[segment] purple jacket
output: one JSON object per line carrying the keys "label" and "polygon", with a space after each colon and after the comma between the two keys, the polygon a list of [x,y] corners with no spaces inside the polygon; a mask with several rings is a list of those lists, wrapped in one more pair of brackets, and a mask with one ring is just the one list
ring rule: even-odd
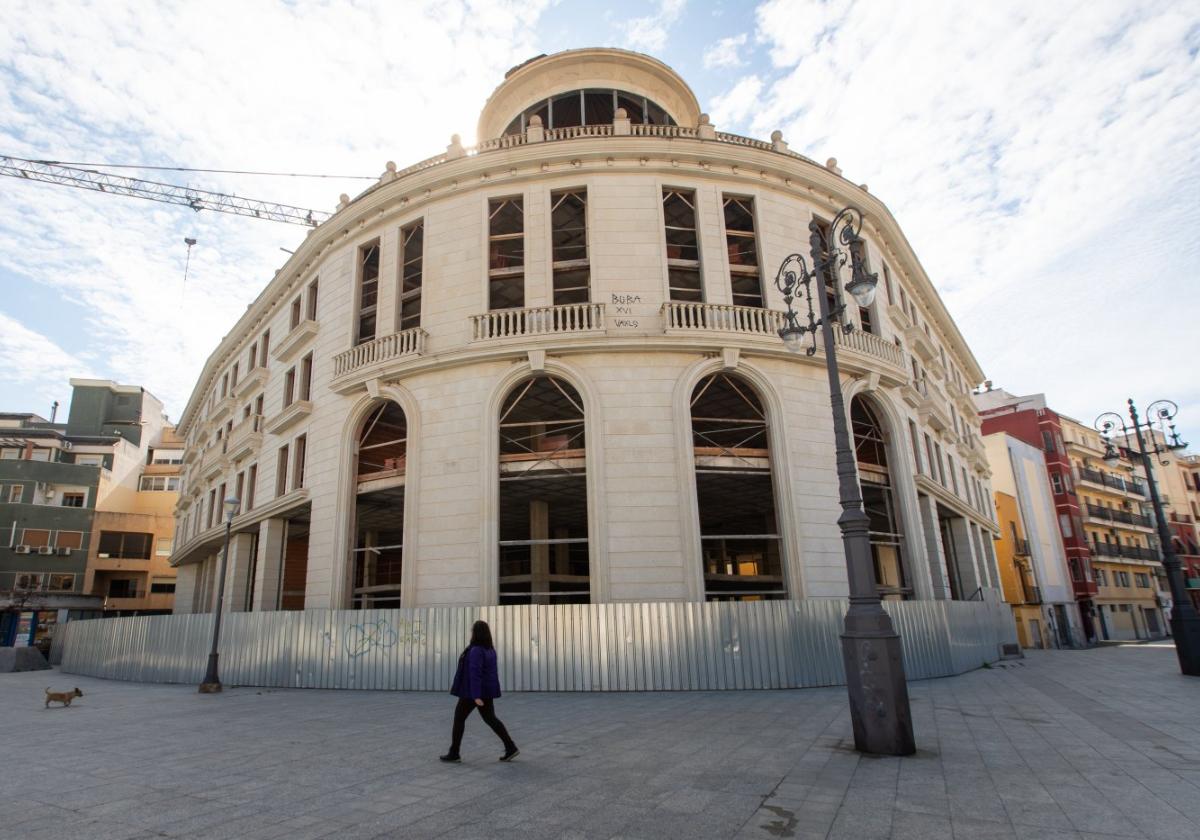
{"label": "purple jacket", "polygon": [[501,690],[498,676],[497,659],[495,650],[472,645],[460,658],[450,693],[462,699],[493,699],[501,696]]}

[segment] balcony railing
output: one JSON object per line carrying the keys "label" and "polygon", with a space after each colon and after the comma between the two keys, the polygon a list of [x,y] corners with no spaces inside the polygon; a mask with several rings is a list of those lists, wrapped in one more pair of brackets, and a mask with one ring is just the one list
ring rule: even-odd
{"label": "balcony railing", "polygon": [[[661,307],[667,333],[678,332],[703,331],[755,335],[776,338],[784,323],[784,312],[758,307],[668,301]],[[839,349],[865,354],[882,360],[898,368],[904,368],[903,357],[899,347],[873,334],[858,330],[846,333],[839,329],[834,331],[835,341]],[[818,351],[823,347],[818,340]]]}
{"label": "balcony railing", "polygon": [[707,331],[728,332],[776,337],[784,322],[783,312],[758,307],[680,302],[665,302],[662,309],[666,331]]}
{"label": "balcony railing", "polygon": [[1014,554],[1018,556],[1030,557],[1030,542],[1026,539],[1016,539],[1014,545]]}
{"label": "balcony railing", "polygon": [[417,327],[377,338],[354,347],[337,355],[334,359],[334,377],[341,376],[370,365],[410,355],[420,355],[424,353],[427,334],[423,329]]}
{"label": "balcony railing", "polygon": [[242,419],[231,431],[227,439],[226,451],[231,458],[237,460],[248,451],[257,447],[261,440],[263,421],[262,415],[253,414]]}
{"label": "balcony railing", "polygon": [[1090,517],[1130,525],[1148,528],[1152,526],[1151,520],[1146,516],[1126,511],[1113,509],[1091,504],[1087,504],[1087,512]]}
{"label": "balcony railing", "polygon": [[1093,544],[1090,549],[1095,556],[1134,559],[1153,562],[1160,560],[1158,552],[1148,548],[1101,542]]}
{"label": "balcony railing", "polygon": [[599,303],[586,303],[544,307],[496,310],[480,315],[472,316],[472,340],[476,341],[502,338],[576,333],[597,332],[604,330],[604,305]]}
{"label": "balcony railing", "polygon": [[1126,480],[1116,476],[1110,475],[1094,469],[1084,467],[1079,469],[1078,474],[1079,479],[1120,491],[1142,496],[1146,495],[1145,486],[1135,480]]}

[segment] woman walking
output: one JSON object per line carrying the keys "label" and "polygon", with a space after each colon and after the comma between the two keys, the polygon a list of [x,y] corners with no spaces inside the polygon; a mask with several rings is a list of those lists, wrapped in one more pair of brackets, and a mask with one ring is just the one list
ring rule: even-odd
{"label": "woman walking", "polygon": [[460,656],[450,693],[459,698],[455,710],[452,731],[452,743],[448,753],[439,757],[442,762],[460,762],[460,747],[467,717],[477,707],[482,718],[503,742],[505,750],[499,761],[509,762],[518,755],[519,751],[502,722],[494,715],[493,700],[501,696],[497,665],[497,658],[488,624],[481,620],[475,622],[472,628],[470,643]]}

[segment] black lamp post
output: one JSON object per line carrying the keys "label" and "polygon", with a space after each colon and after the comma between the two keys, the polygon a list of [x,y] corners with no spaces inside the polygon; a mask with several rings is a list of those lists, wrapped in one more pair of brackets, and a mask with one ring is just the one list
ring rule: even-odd
{"label": "black lamp post", "polygon": [[222,615],[223,597],[231,534],[231,523],[240,506],[240,500],[231,496],[223,500],[226,517],[226,524],[224,542],[219,572],[212,644],[203,681],[199,687],[199,693],[220,693],[222,689],[218,674],[218,646]]}
{"label": "black lamp post", "polygon": [[[790,254],[781,265],[775,281],[787,306],[785,327],[778,331],[788,351],[800,353],[806,333],[813,333],[813,343],[805,352],[809,355],[816,353],[816,333],[821,332],[827,365],[834,428],[839,497],[843,512],[838,520],[846,555],[850,600],[841,638],[856,750],[881,755],[908,755],[916,752],[900,639],[888,614],[884,611],[876,586],[869,537],[869,519],[863,509],[854,452],[847,424],[835,347],[834,326],[848,333],[854,326],[846,317],[838,273],[849,258],[853,275],[846,288],[860,306],[869,306],[874,298],[878,277],[867,273],[862,260],[862,212],[855,207],[842,208],[824,233],[815,220],[809,224],[812,272],[801,254]],[[835,298],[831,306],[824,288],[817,289],[818,313],[813,312],[813,283],[827,277]],[[807,303],[807,324],[801,325],[792,305],[802,291]]]}
{"label": "black lamp post", "polygon": [[[1137,445],[1136,455],[1141,459],[1155,515],[1161,550],[1172,598],[1170,623],[1182,674],[1200,677],[1200,619],[1186,591],[1180,562],[1176,554],[1153,472],[1153,458],[1165,449],[1175,451],[1186,449],[1187,443],[1181,441],[1172,421],[1177,414],[1178,406],[1170,400],[1161,400],[1151,404],[1146,412],[1150,420],[1142,421],[1133,400],[1127,400],[1131,424],[1127,425],[1123,416],[1108,411],[1096,419],[1094,427],[1104,435],[1106,447],[1104,460],[1110,464],[1118,461],[1120,457],[1108,436],[1119,427],[1127,443],[1133,438]],[[1150,440],[1153,447],[1148,449],[1143,434],[1143,429],[1151,431]],[[1155,421],[1163,435],[1163,445],[1153,433]],[[1171,429],[1168,434],[1162,426]]]}

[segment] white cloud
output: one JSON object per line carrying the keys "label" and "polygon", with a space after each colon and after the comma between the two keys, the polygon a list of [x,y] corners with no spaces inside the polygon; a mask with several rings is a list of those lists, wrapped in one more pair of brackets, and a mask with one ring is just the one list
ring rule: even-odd
{"label": "white cloud", "polygon": [[869,184],[895,214],[988,375],[1003,387],[1020,392],[1047,391],[1052,404],[1083,418],[1123,399],[1125,389],[1147,388],[1146,399],[1167,395],[1200,408],[1200,382],[1183,363],[1199,351],[1193,320],[1200,307],[1200,285],[1177,281],[1192,276],[1200,248],[1192,232],[1200,225],[1200,149],[1193,138],[1200,105],[1200,68],[1196,16],[1186,3],[1092,2],[969,4],[931,0],[917,14],[909,4],[770,0],[757,8],[757,40],[765,46],[774,71],[759,90],[749,76],[715,99],[714,121],[723,128],[765,136],[780,127],[793,148],[819,161],[836,155],[848,179]]}
{"label": "white cloud", "polygon": [[714,98],[711,104],[711,115],[715,125],[726,130],[726,123],[737,123],[746,120],[759,100],[763,85],[762,80],[755,76],[749,76],[741,79],[726,93]]}
{"label": "white cloud", "polygon": [[703,61],[704,67],[709,69],[741,66],[745,63],[740,56],[740,48],[744,46],[747,40],[747,34],[742,34],[721,39],[704,54]]}
{"label": "white cloud", "polygon": [[[537,53],[536,23],[548,0],[461,0],[395,3],[382,8],[340,3],[252,4],[225,2],[149,6],[129,0],[92,6],[31,0],[5,4],[5,26],[0,28],[0,152],[25,157],[305,172],[379,174],[388,159],[405,166],[443,150],[453,132],[470,142],[479,110],[507,69]],[[87,311],[82,323],[63,323],[87,336],[86,356],[98,360],[96,374],[149,388],[178,417],[205,359],[286,258],[278,247],[293,249],[306,233],[302,228],[6,179],[0,197],[0,270],[40,285],[48,307],[69,300]],[[340,192],[358,193],[368,181],[324,181],[133,172],[147,177],[331,211]],[[54,377],[56,394],[75,370],[68,355],[24,374],[5,364],[0,384]],[[185,235],[197,238],[186,290],[182,284]]]}
{"label": "white cloud", "polygon": [[630,47],[650,53],[661,52],[666,44],[669,29],[676,22],[684,7],[687,0],[661,0],[658,11],[652,15],[631,19],[624,24],[625,39]]}
{"label": "white cloud", "polygon": [[88,363],[66,351],[50,338],[30,329],[4,312],[0,312],[0,370],[5,371],[5,377],[21,388],[26,400],[23,404],[3,407],[5,411],[32,411],[48,417],[50,403],[58,399],[65,411],[69,396],[68,380],[73,377],[86,378],[92,376]]}

